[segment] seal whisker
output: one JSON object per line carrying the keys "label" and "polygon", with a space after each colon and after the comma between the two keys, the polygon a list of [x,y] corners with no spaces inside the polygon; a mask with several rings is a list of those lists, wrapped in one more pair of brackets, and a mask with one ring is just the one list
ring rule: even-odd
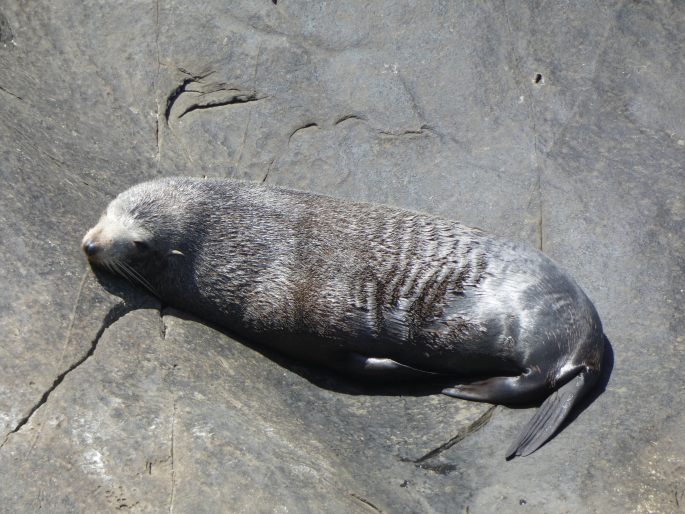
{"label": "seal whisker", "polygon": [[138,280],[133,277],[122,267],[120,262],[112,262],[112,266],[114,269],[116,274],[120,276],[134,284],[141,285]]}
{"label": "seal whisker", "polygon": [[151,285],[147,279],[146,279],[138,272],[133,268],[125,263],[126,262],[121,261],[120,264],[122,268],[126,269],[129,273],[138,279],[141,284],[151,289],[153,289]]}
{"label": "seal whisker", "polygon": [[139,279],[139,278],[132,274],[130,268],[125,267],[120,261],[117,266],[120,271],[121,275],[128,279],[131,283],[139,285],[149,291],[148,286]]}
{"label": "seal whisker", "polygon": [[131,277],[121,268],[120,264],[116,262],[111,262],[111,266],[114,271],[114,273],[134,283],[136,285],[137,281],[131,279]]}
{"label": "seal whisker", "polygon": [[125,271],[132,282],[137,282],[145,288],[156,297],[159,297],[159,295],[154,288],[147,279],[145,279],[142,275],[129,265],[122,261],[118,261],[119,266],[121,267],[122,271]]}
{"label": "seal whisker", "polygon": [[111,262],[108,261],[103,263],[104,265],[107,269],[109,271],[113,274],[118,274],[120,275],[113,267]]}

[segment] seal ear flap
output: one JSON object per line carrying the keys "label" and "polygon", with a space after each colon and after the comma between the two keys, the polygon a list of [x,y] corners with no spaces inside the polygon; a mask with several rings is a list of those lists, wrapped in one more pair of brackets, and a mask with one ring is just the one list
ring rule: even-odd
{"label": "seal ear flap", "polygon": [[506,453],[506,459],[510,460],[516,456],[528,456],[544,444],[558,429],[579,399],[591,389],[596,381],[596,376],[592,376],[587,370],[583,370],[568,382],[553,393],[544,401],[533,417],[524,427],[516,439],[510,446]]}

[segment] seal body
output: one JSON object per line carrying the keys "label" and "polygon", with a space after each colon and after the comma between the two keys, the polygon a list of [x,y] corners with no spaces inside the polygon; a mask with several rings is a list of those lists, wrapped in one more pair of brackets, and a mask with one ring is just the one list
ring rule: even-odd
{"label": "seal body", "polygon": [[600,372],[604,343],[602,327],[595,309],[580,287],[545,255],[525,245],[497,238],[453,221],[382,206],[347,202],[318,195],[237,181],[170,178],[140,184],[118,195],[82,243],[91,263],[110,269],[149,289],[164,302],[225,327],[243,337],[298,358],[354,373],[378,378],[435,376],[480,377],[444,390],[446,394],[471,400],[510,404],[547,400],[508,452],[508,456],[530,454],[552,436],[578,398],[590,390]]}

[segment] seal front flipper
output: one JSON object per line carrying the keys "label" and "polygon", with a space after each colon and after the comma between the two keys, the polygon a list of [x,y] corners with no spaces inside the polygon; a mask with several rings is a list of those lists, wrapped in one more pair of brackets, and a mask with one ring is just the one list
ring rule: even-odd
{"label": "seal front flipper", "polygon": [[442,374],[433,372],[422,370],[400,363],[389,358],[371,357],[352,352],[347,354],[347,358],[345,361],[345,371],[370,378],[426,378],[439,376]]}
{"label": "seal front flipper", "polygon": [[507,460],[517,456],[526,456],[532,453],[545,443],[557,430],[579,399],[587,393],[594,385],[597,379],[597,373],[592,374],[584,369],[567,383],[552,393],[542,404],[531,420],[526,424],[515,441],[511,445],[507,451],[506,456]]}

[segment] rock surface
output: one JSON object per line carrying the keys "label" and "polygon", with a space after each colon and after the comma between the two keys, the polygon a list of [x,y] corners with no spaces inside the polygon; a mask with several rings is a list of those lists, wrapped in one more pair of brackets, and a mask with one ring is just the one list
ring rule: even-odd
{"label": "rock surface", "polygon": [[[674,512],[685,510],[685,171],[685,5],[681,2],[397,2],[262,0],[187,2],[7,1],[0,4],[0,244],[0,512],[97,512],[114,510],[188,512]],[[168,310],[114,280],[106,290],[90,272],[78,248],[81,237],[115,193],[145,178],[173,174],[237,177],[430,212],[536,245],[570,271],[597,305],[616,359],[605,391],[545,447],[530,457],[504,462],[505,447],[532,412],[460,401],[424,391],[371,390],[243,345],[182,313]]]}

